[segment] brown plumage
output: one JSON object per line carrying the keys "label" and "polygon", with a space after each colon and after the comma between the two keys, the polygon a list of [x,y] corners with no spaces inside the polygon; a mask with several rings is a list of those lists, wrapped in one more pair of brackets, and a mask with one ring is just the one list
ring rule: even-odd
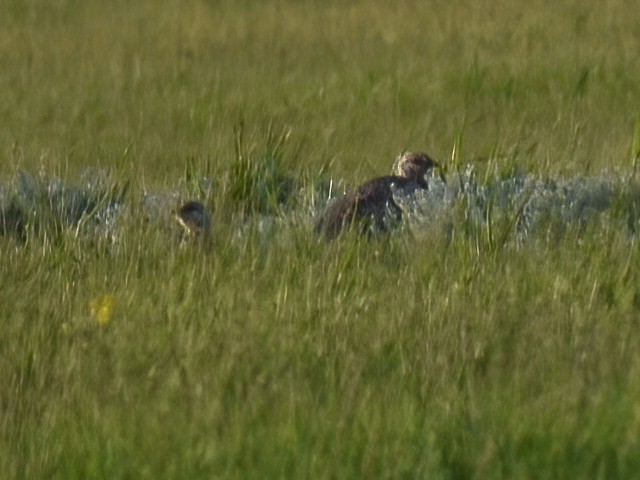
{"label": "brown plumage", "polygon": [[402,211],[393,198],[392,187],[404,194],[410,194],[419,189],[424,189],[428,187],[425,177],[426,172],[439,165],[426,154],[421,152],[407,152],[400,155],[396,163],[394,175],[379,177],[364,183],[333,202],[318,218],[315,225],[316,233],[328,239],[334,238],[345,229],[354,225],[362,234],[373,230],[384,232],[388,230],[390,225],[402,219]]}
{"label": "brown plumage", "polygon": [[205,206],[199,201],[192,200],[187,202],[180,207],[174,214],[177,221],[183,228],[186,234],[190,236],[199,235],[206,235],[210,233],[211,227],[211,217]]}

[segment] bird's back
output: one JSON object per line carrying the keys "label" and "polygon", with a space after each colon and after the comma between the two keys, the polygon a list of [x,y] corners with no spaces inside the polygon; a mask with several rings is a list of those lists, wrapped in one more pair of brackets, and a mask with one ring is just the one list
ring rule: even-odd
{"label": "bird's back", "polygon": [[391,185],[397,183],[404,185],[407,179],[394,176],[386,176],[371,180],[359,186],[354,190],[335,200],[321,215],[316,222],[315,232],[328,238],[332,238],[336,236],[345,228],[357,223],[362,231],[371,230],[373,226],[378,230],[383,231],[387,229],[386,223],[386,216],[390,214],[398,221],[402,212],[394,201]]}

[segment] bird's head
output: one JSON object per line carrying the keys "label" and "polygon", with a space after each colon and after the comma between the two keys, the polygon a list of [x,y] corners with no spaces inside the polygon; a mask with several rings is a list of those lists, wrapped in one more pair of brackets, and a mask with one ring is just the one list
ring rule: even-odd
{"label": "bird's head", "polygon": [[431,169],[437,169],[441,180],[446,183],[446,180],[440,164],[432,159],[425,152],[404,152],[399,154],[395,164],[394,171],[395,175],[407,178],[415,181],[418,183],[425,183],[424,177]]}
{"label": "bird's head", "polygon": [[181,206],[178,210],[173,212],[175,217],[178,222],[185,230],[189,234],[209,233],[211,226],[211,217],[205,206],[199,201],[192,200],[187,202]]}

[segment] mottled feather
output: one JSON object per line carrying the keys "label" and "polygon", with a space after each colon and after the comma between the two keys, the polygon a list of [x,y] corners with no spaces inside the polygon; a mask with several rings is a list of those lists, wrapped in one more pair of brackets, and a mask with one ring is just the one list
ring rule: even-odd
{"label": "mottled feather", "polygon": [[368,181],[334,201],[316,220],[315,229],[316,233],[329,239],[334,238],[344,230],[354,226],[362,233],[373,231],[386,232],[391,225],[401,220],[402,216],[402,210],[394,200],[392,187],[404,194],[411,194],[417,190],[424,189],[428,187],[425,177],[426,173],[438,165],[427,154],[419,152],[408,152],[400,155],[396,164],[394,175],[379,177]]}

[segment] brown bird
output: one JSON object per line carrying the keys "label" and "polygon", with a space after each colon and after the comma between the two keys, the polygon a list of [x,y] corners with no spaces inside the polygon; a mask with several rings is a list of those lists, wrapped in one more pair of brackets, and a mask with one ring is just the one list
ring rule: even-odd
{"label": "brown bird", "polygon": [[211,230],[211,217],[203,203],[199,201],[191,200],[182,205],[174,214],[177,221],[183,228],[185,232],[188,236],[205,235],[209,234]]}
{"label": "brown bird", "polygon": [[375,178],[359,186],[354,190],[335,200],[318,218],[315,225],[316,233],[328,239],[334,238],[345,229],[355,225],[360,233],[365,233],[373,231],[386,232],[392,224],[402,220],[402,210],[394,200],[392,187],[404,194],[410,194],[420,189],[428,189],[425,173],[439,165],[425,153],[419,152],[405,152],[397,158],[394,175]]}

